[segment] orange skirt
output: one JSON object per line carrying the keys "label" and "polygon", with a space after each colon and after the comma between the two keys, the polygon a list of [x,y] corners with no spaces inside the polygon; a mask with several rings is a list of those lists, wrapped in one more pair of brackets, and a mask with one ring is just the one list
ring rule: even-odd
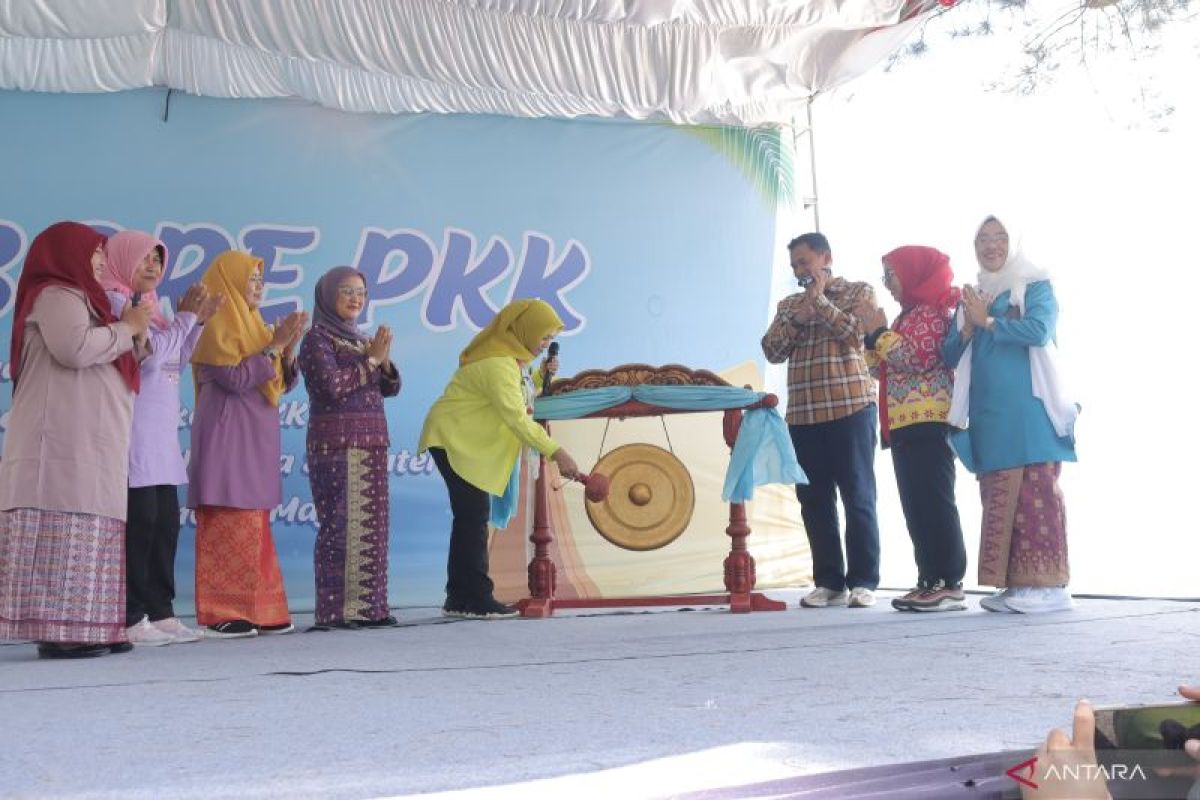
{"label": "orange skirt", "polygon": [[196,511],[197,524],[196,541],[195,593],[198,624],[208,626],[234,620],[245,620],[260,626],[284,625],[290,621],[282,576],[271,532],[268,511],[239,509],[201,505]]}

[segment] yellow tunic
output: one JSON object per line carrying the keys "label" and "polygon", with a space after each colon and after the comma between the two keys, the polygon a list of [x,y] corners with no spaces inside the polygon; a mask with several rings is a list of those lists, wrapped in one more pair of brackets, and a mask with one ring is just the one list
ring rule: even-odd
{"label": "yellow tunic", "polygon": [[494,495],[503,495],[522,445],[532,447],[548,458],[560,448],[527,412],[520,369],[517,360],[507,355],[477,360],[460,367],[452,377],[441,397],[434,403],[425,420],[418,448],[421,453],[431,447],[443,447],[454,471],[471,484]]}

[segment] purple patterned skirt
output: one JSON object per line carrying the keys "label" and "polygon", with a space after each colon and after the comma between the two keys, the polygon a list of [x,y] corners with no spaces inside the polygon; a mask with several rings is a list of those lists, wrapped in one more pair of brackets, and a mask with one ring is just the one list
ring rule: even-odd
{"label": "purple patterned skirt", "polygon": [[319,524],[314,553],[316,604],[315,620],[318,625],[354,621],[376,621],[389,616],[387,589],[389,501],[387,479],[387,448],[349,449],[308,454],[311,487]]}

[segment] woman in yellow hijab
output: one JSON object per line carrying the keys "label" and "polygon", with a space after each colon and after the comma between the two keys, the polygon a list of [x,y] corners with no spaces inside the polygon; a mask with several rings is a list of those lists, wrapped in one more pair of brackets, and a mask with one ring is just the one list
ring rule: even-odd
{"label": "woman in yellow hijab", "polygon": [[490,495],[502,496],[524,445],[553,460],[563,476],[570,478],[580,473],[575,462],[531,417],[533,397],[523,378],[523,370],[541,353],[564,325],[551,306],[540,300],[515,300],[504,308],[461,352],[458,369],[426,418],[418,451],[429,450],[447,486],[453,516],[447,570],[447,597],[442,611],[448,616],[477,619],[491,619],[517,616],[517,611],[493,598],[493,581],[489,578],[487,545]]}
{"label": "woman in yellow hijab", "polygon": [[206,324],[192,357],[196,394],[188,472],[188,506],[196,510],[196,618],[208,637],[231,638],[292,631],[284,587],[269,524],[269,511],[281,502],[279,398],[297,382],[294,350],[308,319],[304,312],[292,312],[273,327],[266,325],[258,309],[263,295],[263,262],[245,252],[229,251],[217,256],[201,280],[211,293],[224,295],[225,302]]}

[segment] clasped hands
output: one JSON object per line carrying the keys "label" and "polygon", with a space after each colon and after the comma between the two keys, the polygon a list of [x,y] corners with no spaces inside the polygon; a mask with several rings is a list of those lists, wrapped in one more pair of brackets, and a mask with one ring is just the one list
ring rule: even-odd
{"label": "clasped hands", "polygon": [[308,321],[309,315],[303,311],[295,311],[285,316],[276,323],[272,332],[270,348],[282,351],[284,359],[290,361],[294,348],[303,334]]}
{"label": "clasped hands", "polygon": [[390,348],[394,336],[387,325],[380,325],[375,334],[368,342],[366,350],[368,357],[372,358],[382,367],[390,366]]}
{"label": "clasped hands", "polygon": [[972,286],[966,285],[963,290],[962,307],[967,324],[972,330],[977,327],[985,327],[989,316],[988,309],[993,299],[990,295],[981,292]]}

